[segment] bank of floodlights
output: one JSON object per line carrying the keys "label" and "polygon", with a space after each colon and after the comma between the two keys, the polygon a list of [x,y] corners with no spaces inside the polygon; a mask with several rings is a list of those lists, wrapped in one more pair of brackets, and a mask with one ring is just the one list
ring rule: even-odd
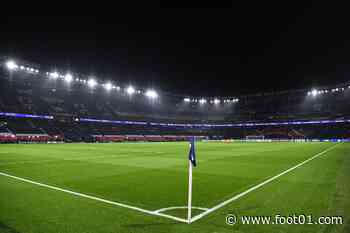
{"label": "bank of floodlights", "polygon": [[52,79],[56,79],[59,78],[59,74],[56,72],[51,72],[50,74],[49,72],[49,77],[54,78]]}
{"label": "bank of floodlights", "polygon": [[199,100],[200,105],[201,104],[203,104],[207,103],[207,100],[203,98]]}
{"label": "bank of floodlights", "polygon": [[29,73],[35,74],[39,73],[39,70],[31,67],[26,67],[22,65],[19,66],[14,60],[8,60],[5,64],[6,68],[11,71],[17,71],[17,70],[21,71],[25,71]]}
{"label": "bank of floodlights", "polygon": [[145,94],[145,96],[146,96],[151,99],[156,99],[158,96],[157,92],[151,89],[149,90],[147,90]]}
{"label": "bank of floodlights", "polygon": [[106,90],[109,91],[112,89],[113,89],[114,85],[113,87],[112,83],[108,82],[103,85]]}
{"label": "bank of floodlights", "polygon": [[129,95],[131,95],[135,93],[135,89],[131,86],[129,86],[128,88],[127,86],[126,93]]}
{"label": "bank of floodlights", "polygon": [[90,79],[89,79],[87,83],[89,84],[87,85],[91,88],[94,88],[97,84],[96,80],[92,78]]}
{"label": "bank of floodlights", "polygon": [[18,66],[14,61],[10,60],[6,62],[6,67],[10,70],[14,70],[18,69]]}
{"label": "bank of floodlights", "polygon": [[68,83],[72,82],[73,80],[73,76],[69,73],[68,73],[64,76],[64,80]]}

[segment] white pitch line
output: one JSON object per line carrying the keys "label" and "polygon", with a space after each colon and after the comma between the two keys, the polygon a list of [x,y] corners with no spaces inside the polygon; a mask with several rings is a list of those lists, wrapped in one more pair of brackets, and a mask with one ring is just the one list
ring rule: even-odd
{"label": "white pitch line", "polygon": [[[171,210],[178,209],[186,209],[189,207],[185,206],[176,206],[178,207],[174,206],[176,207],[169,207],[156,210],[154,212],[158,213]],[[210,209],[207,208],[199,207],[192,206],[192,209],[196,209],[205,211]]]}
{"label": "white pitch line", "polygon": [[161,213],[155,212],[157,211],[152,211],[137,207],[125,204],[112,201],[100,198],[85,194],[77,192],[72,191],[54,186],[41,183],[37,182],[27,179],[11,175],[6,173],[0,172],[0,175],[18,180],[32,184],[51,189],[71,194],[77,196],[82,197],[93,200],[109,204],[125,208],[130,209],[144,213],[151,215],[162,217],[174,220],[179,222],[188,223],[187,219],[184,219],[177,217]]}
{"label": "white pitch line", "polygon": [[52,160],[42,160],[32,161],[34,160],[29,161],[25,161],[11,162],[3,162],[5,163],[1,162],[0,165],[0,166],[3,165],[9,165],[24,164],[36,164],[43,163],[52,162],[56,162],[60,160],[56,160],[50,159]]}
{"label": "white pitch line", "polygon": [[192,223],[215,211],[240,198],[259,188],[267,184],[284,175],[309,162],[318,157],[328,152],[338,145],[340,144],[335,144],[337,145],[332,146],[325,150],[300,163],[266,180],[261,183],[260,183],[237,195],[219,204],[196,216],[191,219],[190,223]]}

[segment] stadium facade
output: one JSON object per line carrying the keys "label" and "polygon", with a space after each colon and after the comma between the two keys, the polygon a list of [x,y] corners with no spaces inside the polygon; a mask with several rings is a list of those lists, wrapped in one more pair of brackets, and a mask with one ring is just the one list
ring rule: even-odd
{"label": "stadium facade", "polygon": [[105,81],[78,74],[41,70],[39,66],[26,63],[22,63],[3,59],[0,74],[0,142],[11,142],[84,141],[88,142],[131,141],[171,141],[184,140],[189,136],[194,135],[205,138],[218,139],[243,139],[251,136],[262,137],[268,139],[350,139],[350,82],[326,87],[319,87],[311,90],[305,89],[226,97],[194,96],[183,95],[150,89],[140,89],[127,85]]}

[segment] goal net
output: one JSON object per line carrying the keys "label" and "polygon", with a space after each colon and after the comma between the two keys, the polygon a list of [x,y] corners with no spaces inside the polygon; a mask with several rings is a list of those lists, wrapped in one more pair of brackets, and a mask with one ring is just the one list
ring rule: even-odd
{"label": "goal net", "polygon": [[244,138],[248,141],[264,141],[265,137],[264,135],[249,135]]}

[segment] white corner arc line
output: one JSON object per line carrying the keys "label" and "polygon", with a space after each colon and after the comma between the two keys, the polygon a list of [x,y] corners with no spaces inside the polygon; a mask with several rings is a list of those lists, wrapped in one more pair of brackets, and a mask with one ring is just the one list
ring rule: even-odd
{"label": "white corner arc line", "polygon": [[335,147],[340,144],[336,144],[319,153],[292,167],[268,179],[258,184],[239,194],[238,194],[231,198],[217,205],[198,215],[193,217],[190,222],[191,223],[192,223],[219,209],[242,197],[255,190],[267,184],[284,175],[307,163],[320,156],[326,153],[335,148]]}
{"label": "white corner arc line", "polygon": [[179,222],[188,223],[188,220],[177,217],[171,215],[155,212],[157,211],[152,211],[137,207],[121,203],[108,200],[77,192],[61,188],[54,186],[41,183],[27,179],[11,175],[6,173],[0,172],[0,175],[18,180],[28,183],[47,188],[59,191],[77,196],[82,197],[93,200],[109,204],[125,208],[130,209],[144,213],[151,215],[162,217],[174,220]]}
{"label": "white corner arc line", "polygon": [[[186,209],[189,207],[185,206],[176,206],[172,207],[169,207],[156,210],[153,212],[159,213],[171,210],[180,209]],[[193,206],[190,208],[195,209],[196,209],[200,210],[205,211],[209,210],[209,208],[197,207]]]}

